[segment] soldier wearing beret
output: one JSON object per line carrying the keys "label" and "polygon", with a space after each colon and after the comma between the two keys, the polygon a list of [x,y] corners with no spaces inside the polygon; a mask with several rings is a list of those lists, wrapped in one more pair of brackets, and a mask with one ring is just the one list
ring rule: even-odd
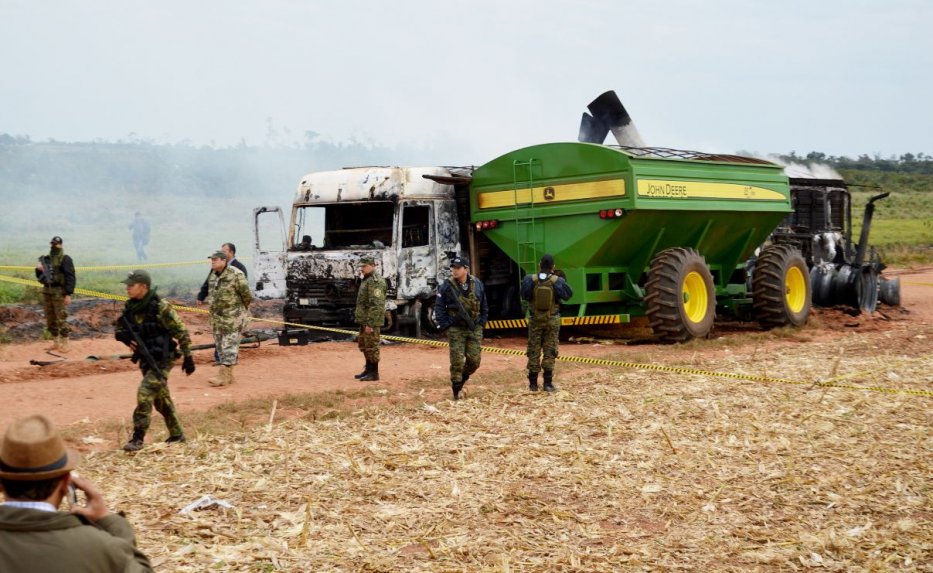
{"label": "soldier wearing beret", "polygon": [[208,380],[212,386],[226,386],[234,383],[234,368],[238,361],[238,353],[241,334],[251,320],[248,310],[252,297],[245,274],[237,268],[228,264],[228,255],[222,250],[213,253],[210,257],[212,269],[208,276],[211,323],[219,362],[220,373]]}
{"label": "soldier wearing beret", "polygon": [[380,331],[385,319],[386,291],[387,287],[386,282],[376,270],[374,257],[365,256],[360,259],[360,268],[363,278],[359,287],[355,312],[355,317],[360,326],[360,331],[358,335],[358,346],[365,358],[365,366],[362,372],[353,377],[359,380],[366,381],[378,381],[380,353],[379,347],[380,339]]}
{"label": "soldier wearing beret", "polygon": [[448,332],[451,386],[454,400],[459,400],[460,393],[468,379],[480,367],[483,330],[488,317],[488,307],[483,284],[478,278],[469,274],[470,259],[461,255],[451,259],[450,265],[452,277],[439,286],[435,306],[435,320],[441,330]]}
{"label": "soldier wearing beret", "polygon": [[168,388],[168,377],[179,353],[184,356],[183,369],[188,376],[196,370],[191,351],[191,339],[186,327],[170,304],[158,296],[152,287],[150,274],[144,270],[136,270],[121,282],[125,284],[128,297],[122,315],[116,324],[115,338],[133,349],[133,361],[138,363],[143,375],[137,394],[137,405],[133,415],[133,436],[122,448],[127,451],[137,451],[143,447],[144,438],[151,422],[151,412],[154,407],[164,418],[169,434],[166,442],[185,442],[185,436],[173,401]]}

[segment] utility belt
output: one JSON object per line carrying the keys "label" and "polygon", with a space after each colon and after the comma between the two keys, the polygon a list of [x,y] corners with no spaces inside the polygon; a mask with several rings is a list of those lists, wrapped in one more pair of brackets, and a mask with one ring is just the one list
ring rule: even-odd
{"label": "utility belt", "polygon": [[[155,362],[160,365],[167,364],[181,355],[178,351],[177,343],[167,334],[153,338],[143,337],[144,344]],[[142,358],[138,353],[134,353],[131,359],[133,363],[138,363]],[[144,371],[149,369],[148,364],[142,363],[141,366]]]}

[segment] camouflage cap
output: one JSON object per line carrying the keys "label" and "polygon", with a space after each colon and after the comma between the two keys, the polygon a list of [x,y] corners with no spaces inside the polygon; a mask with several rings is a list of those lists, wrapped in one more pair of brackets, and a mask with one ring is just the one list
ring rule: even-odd
{"label": "camouflage cap", "polygon": [[227,256],[226,253],[221,250],[218,250],[208,257],[208,258],[213,259],[218,259],[227,260]]}
{"label": "camouflage cap", "polygon": [[375,258],[372,256],[364,256],[360,258],[359,264],[362,265],[375,265]]}
{"label": "camouflage cap", "polygon": [[151,287],[151,276],[146,270],[138,269],[128,274],[126,278],[120,282],[127,285],[138,284],[144,284]]}
{"label": "camouflage cap", "polygon": [[460,255],[452,258],[450,262],[450,267],[470,267],[470,262],[468,257]]}

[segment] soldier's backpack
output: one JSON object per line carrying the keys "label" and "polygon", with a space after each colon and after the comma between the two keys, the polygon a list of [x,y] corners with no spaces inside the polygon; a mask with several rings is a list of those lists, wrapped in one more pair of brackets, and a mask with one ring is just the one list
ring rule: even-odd
{"label": "soldier's backpack", "polygon": [[536,275],[533,280],[534,286],[532,294],[531,307],[531,311],[532,319],[537,322],[547,321],[553,314],[556,308],[557,302],[553,286],[556,282],[558,277],[552,274],[543,279]]}

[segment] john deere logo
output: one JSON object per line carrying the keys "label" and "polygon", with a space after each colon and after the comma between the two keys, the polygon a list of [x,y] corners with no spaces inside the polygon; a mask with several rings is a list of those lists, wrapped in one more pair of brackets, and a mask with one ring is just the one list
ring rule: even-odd
{"label": "john deere logo", "polygon": [[550,201],[554,200],[556,195],[554,187],[546,187],[543,192],[543,196],[546,201]]}

